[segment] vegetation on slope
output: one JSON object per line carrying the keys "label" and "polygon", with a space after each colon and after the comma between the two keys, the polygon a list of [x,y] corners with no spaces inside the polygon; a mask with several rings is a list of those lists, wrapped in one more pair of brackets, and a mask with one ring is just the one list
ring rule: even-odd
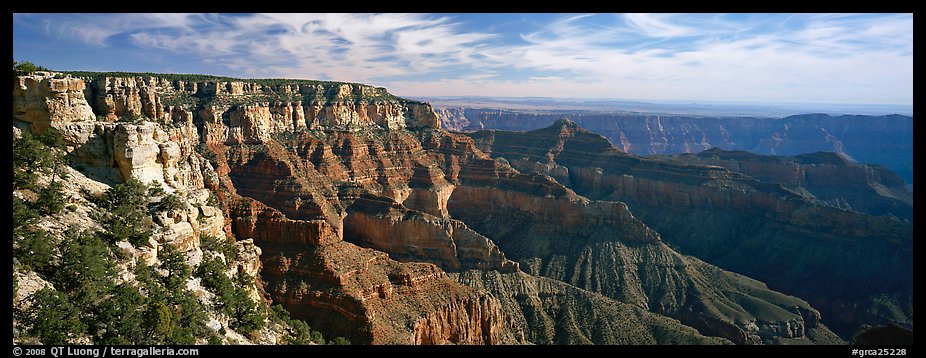
{"label": "vegetation on slope", "polygon": [[[64,217],[76,215],[76,205],[63,190],[62,181],[68,179],[61,136],[54,129],[35,136],[27,131],[13,137],[13,203],[14,343],[51,344],[221,344],[226,331],[224,325],[217,330],[206,325],[211,321],[226,321],[229,328],[258,343],[265,334],[277,335],[284,344],[323,344],[325,340],[320,332],[311,330],[304,322],[291,319],[286,311],[266,306],[262,300],[254,300],[250,292],[257,292],[254,278],[241,273],[231,275],[238,259],[237,248],[232,241],[204,236],[202,248],[204,260],[194,267],[188,257],[169,243],[159,245],[157,266],[148,266],[141,258],[126,250],[146,245],[154,229],[153,214],[187,207],[183,199],[174,194],[168,194],[159,186],[147,186],[133,179],[114,186],[98,198],[84,192],[94,225],[73,225],[63,232],[46,230]],[[35,289],[21,304],[15,303],[20,282],[17,277],[31,277],[28,284]],[[189,287],[197,279],[215,298],[202,298]],[[332,343],[349,343],[342,339],[334,339]]]}

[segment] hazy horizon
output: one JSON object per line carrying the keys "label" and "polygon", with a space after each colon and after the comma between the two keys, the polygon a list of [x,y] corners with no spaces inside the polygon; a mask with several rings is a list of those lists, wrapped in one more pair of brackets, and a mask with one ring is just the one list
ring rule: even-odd
{"label": "hazy horizon", "polygon": [[544,97],[502,97],[480,96],[409,96],[410,99],[426,101],[439,108],[453,108],[458,107],[492,109],[558,111],[615,112],[625,111],[629,112],[725,116],[783,117],[811,113],[823,113],[836,116],[841,115],[890,115],[897,114],[913,117],[913,106],[881,104],[842,104],[838,103],[774,102],[708,101],[662,100],[617,98],[566,98]]}

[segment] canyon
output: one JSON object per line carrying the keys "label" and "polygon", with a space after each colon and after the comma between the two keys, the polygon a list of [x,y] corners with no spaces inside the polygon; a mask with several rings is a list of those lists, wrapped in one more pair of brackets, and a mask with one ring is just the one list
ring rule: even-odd
{"label": "canyon", "polygon": [[712,148],[747,151],[755,154],[789,156],[825,151],[841,153],[857,162],[883,165],[894,172],[908,184],[913,184],[913,117],[904,115],[844,115],[834,116],[818,113],[792,115],[779,118],[728,116],[665,114],[586,110],[516,110],[475,107],[441,107],[436,110],[445,129],[460,132],[470,132],[486,129],[526,131],[547,127],[560,118],[567,117],[582,127],[604,136],[622,151],[639,155],[695,153]]}
{"label": "canyon", "polygon": [[[823,312],[823,321],[843,335],[850,335],[860,322],[912,322],[912,223],[898,218],[908,217],[912,209],[911,195],[897,176],[889,172],[881,179],[883,170],[850,162],[834,153],[819,153],[786,159],[713,149],[694,155],[682,155],[674,158],[638,157],[613,148],[606,138],[582,128],[572,121],[560,119],[550,127],[528,132],[482,131],[471,134],[477,146],[494,157],[502,158],[524,171],[540,171],[554,177],[563,177],[576,192],[591,199],[621,201],[674,248],[724,268],[761,280],[774,289],[804,298]],[[845,197],[831,198],[836,188],[844,189]],[[825,177],[828,184],[819,187],[813,183]],[[850,200],[858,210],[845,208]],[[835,292],[842,300],[832,300]]]}
{"label": "canyon", "polygon": [[395,97],[382,88],[359,84],[288,80],[263,81],[197,77],[77,73],[70,75],[39,74],[14,78],[13,131],[60,131],[67,147],[70,166],[92,181],[110,185],[134,178],[195,197],[200,209],[176,220],[175,236],[153,240],[185,243],[185,250],[197,250],[199,233],[232,238],[248,248],[251,260],[240,269],[256,274],[259,299],[280,304],[293,316],[328,334],[367,344],[843,344],[860,326],[893,323],[912,328],[912,199],[901,178],[887,170],[824,154],[781,159],[708,149],[697,155],[643,158],[614,147],[609,140],[565,119],[531,132],[482,131],[466,134],[447,131],[447,122],[426,103]]}

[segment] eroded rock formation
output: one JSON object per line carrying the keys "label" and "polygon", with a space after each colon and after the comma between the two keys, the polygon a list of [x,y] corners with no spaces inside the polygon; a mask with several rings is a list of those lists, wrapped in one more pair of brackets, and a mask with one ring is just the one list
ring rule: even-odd
{"label": "eroded rock formation", "polygon": [[41,72],[31,76],[17,76],[13,78],[13,117],[30,124],[33,131],[41,132],[47,129],[52,123],[75,122],[94,120],[94,113],[84,98],[85,81],[74,78],[55,78],[54,74]]}
{"label": "eroded rock formation", "polygon": [[[686,161],[639,158],[602,145],[605,139],[565,119],[548,128],[524,133],[496,131],[477,132],[472,135],[478,146],[497,157],[518,158],[546,165],[553,163],[568,168],[572,189],[591,198],[625,201],[637,217],[661,234],[661,238],[682,250],[713,264],[763,280],[772,287],[806,299],[816,307],[823,309],[823,321],[837,327],[844,336],[852,334],[843,327],[853,327],[862,322],[910,322],[912,293],[912,229],[911,224],[887,217],[875,217],[826,205],[777,184],[759,181],[719,166],[696,165]],[[489,234],[504,250],[504,241]],[[845,300],[832,300],[834,291]],[[862,307],[853,314],[849,307]],[[463,220],[479,231],[479,226]]]}

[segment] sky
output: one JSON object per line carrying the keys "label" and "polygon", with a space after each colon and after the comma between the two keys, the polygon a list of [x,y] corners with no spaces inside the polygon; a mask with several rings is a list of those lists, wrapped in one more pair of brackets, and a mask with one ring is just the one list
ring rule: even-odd
{"label": "sky", "polygon": [[245,78],[291,78],[359,82],[385,87],[399,96],[469,96],[595,98],[684,101],[875,104],[913,105],[913,14],[376,14],[168,14],[13,14],[13,60],[28,61],[56,70],[152,72],[209,74]]}

